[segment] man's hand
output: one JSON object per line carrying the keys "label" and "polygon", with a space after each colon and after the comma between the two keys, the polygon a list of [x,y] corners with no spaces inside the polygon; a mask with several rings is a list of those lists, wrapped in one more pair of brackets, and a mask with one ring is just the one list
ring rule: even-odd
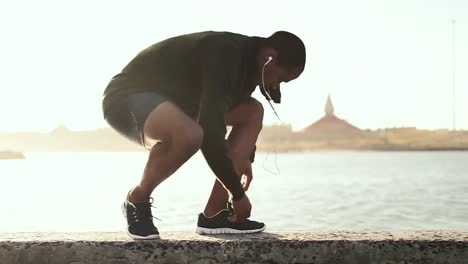
{"label": "man's hand", "polygon": [[247,159],[241,161],[235,162],[235,167],[237,174],[241,176],[240,180],[243,188],[246,192],[248,190],[251,182],[253,178],[252,165],[251,161]]}
{"label": "man's hand", "polygon": [[241,183],[245,191],[247,191],[253,178],[253,176],[252,167],[250,161],[249,161],[245,167],[241,177]]}
{"label": "man's hand", "polygon": [[244,197],[239,200],[235,201],[232,201],[232,203],[234,211],[234,215],[230,216],[229,219],[231,222],[235,222],[238,223],[243,222],[248,218],[250,217],[251,209],[252,207],[248,198],[246,194]]}

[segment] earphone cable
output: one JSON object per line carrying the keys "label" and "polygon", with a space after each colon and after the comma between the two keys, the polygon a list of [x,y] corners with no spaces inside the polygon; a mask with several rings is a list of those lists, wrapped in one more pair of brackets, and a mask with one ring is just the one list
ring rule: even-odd
{"label": "earphone cable", "polygon": [[[277,113],[271,102],[272,99],[270,95],[265,86],[264,78],[264,74],[265,68],[267,65],[272,59],[272,57],[269,57],[267,62],[263,65],[261,77],[262,77],[262,85],[261,89],[263,89],[268,98],[267,99],[267,100],[271,107],[274,113],[280,122],[281,124],[282,122]],[[275,147],[274,146],[275,159],[274,157],[275,166],[277,173],[274,172],[270,170],[265,167],[265,163],[269,155],[269,152],[267,152],[267,154],[264,160],[262,165],[264,169],[265,170],[273,174],[278,175],[280,174],[280,171],[277,162],[277,152],[276,145],[274,145]],[[275,132],[275,137],[277,137],[276,133]],[[275,131],[277,132],[277,130],[275,127]]]}

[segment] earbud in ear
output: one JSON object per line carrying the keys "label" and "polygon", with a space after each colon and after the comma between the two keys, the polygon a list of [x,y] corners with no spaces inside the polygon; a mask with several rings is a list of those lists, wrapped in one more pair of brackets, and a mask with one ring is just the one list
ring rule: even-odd
{"label": "earbud in ear", "polygon": [[273,56],[269,56],[263,67],[266,67],[268,64],[269,63],[271,62],[273,58],[271,57]]}

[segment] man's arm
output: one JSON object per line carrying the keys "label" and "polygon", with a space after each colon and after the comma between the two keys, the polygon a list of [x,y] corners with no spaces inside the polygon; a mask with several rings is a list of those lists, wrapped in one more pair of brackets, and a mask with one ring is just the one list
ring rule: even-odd
{"label": "man's arm", "polygon": [[256,149],[256,145],[254,145],[254,148],[249,157],[249,158],[252,164],[254,162],[255,158]]}
{"label": "man's arm", "polygon": [[241,184],[239,175],[235,171],[232,160],[228,157],[225,136],[227,132],[224,117],[230,105],[229,98],[230,89],[235,89],[239,87],[234,87],[240,68],[240,58],[236,54],[236,47],[227,44],[210,46],[209,44],[203,48],[202,77],[202,94],[200,102],[199,117],[199,122],[204,131],[204,138],[201,150],[208,164],[218,179],[223,185],[232,195],[234,200],[238,200],[244,197],[245,194]]}

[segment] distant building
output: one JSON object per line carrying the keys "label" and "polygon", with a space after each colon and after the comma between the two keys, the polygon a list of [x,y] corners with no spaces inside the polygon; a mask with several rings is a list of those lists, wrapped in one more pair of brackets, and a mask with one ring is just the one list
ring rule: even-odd
{"label": "distant building", "polygon": [[294,137],[294,133],[290,124],[283,124],[279,125],[276,125],[264,126],[261,131],[258,140],[259,142],[272,141],[279,141],[290,140]]}
{"label": "distant building", "polygon": [[362,130],[342,119],[338,118],[335,114],[334,107],[330,95],[328,95],[325,107],[325,116],[320,119],[312,124],[308,126],[301,131],[302,137],[309,138],[331,138],[335,139],[340,138],[345,138],[356,137],[362,135]]}
{"label": "distant building", "polygon": [[50,135],[55,136],[67,136],[71,134],[73,132],[67,128],[67,127],[62,124],[61,124],[50,132]]}

